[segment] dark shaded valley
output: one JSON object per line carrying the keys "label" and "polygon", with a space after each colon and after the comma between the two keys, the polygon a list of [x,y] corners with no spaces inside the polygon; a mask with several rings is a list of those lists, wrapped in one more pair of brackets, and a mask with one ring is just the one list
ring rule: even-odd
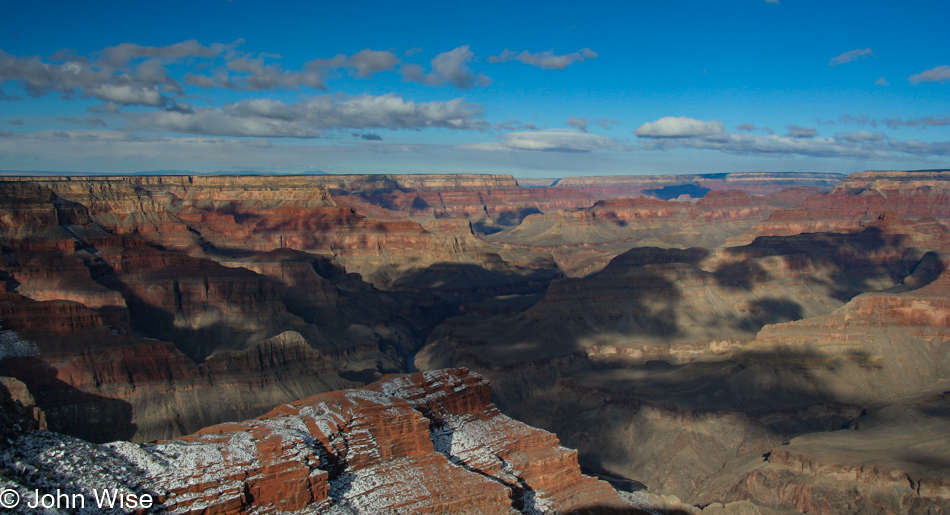
{"label": "dark shaded valley", "polygon": [[147,484],[172,513],[265,513],[316,510],[328,513],[946,513],[950,502],[950,171],[871,171],[849,175],[759,173],[575,178],[524,182],[499,175],[0,177],[0,380],[6,386],[4,436],[31,444],[6,459],[1,479],[26,490],[41,481],[9,463],[41,463],[49,446],[77,446],[77,454],[112,463],[108,472],[91,472],[78,464],[56,480],[82,486],[74,477],[98,473],[133,490]]}

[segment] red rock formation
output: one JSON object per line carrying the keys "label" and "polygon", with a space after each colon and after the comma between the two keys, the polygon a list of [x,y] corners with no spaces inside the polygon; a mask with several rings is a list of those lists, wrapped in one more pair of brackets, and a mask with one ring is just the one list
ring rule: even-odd
{"label": "red rock formation", "polygon": [[168,492],[165,503],[171,513],[210,514],[274,513],[307,509],[326,509],[336,504],[359,513],[512,513],[516,509],[539,509],[563,513],[580,508],[630,508],[607,484],[580,474],[575,452],[560,447],[554,435],[511,420],[492,406],[489,384],[479,376],[463,369],[387,378],[363,389],[321,394],[284,405],[255,420],[211,426],[189,436],[136,450],[120,446],[116,450],[133,458],[151,474],[147,479]]}
{"label": "red rock formation", "polygon": [[868,171],[850,175],[829,192],[812,195],[797,207],[773,212],[770,217],[745,234],[730,241],[736,244],[748,242],[758,236],[779,236],[810,232],[855,230],[861,223],[876,219],[888,211],[901,218],[910,219],[932,218],[945,223],[950,221],[950,171],[893,172],[889,171]]}

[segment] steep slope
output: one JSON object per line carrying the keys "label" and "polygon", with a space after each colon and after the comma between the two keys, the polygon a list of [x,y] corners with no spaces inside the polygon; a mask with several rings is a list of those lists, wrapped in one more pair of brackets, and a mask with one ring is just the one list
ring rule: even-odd
{"label": "steep slope", "polygon": [[944,170],[927,171],[868,171],[850,175],[826,193],[815,194],[803,201],[799,206],[773,212],[769,218],[757,224],[748,233],[732,238],[729,244],[744,244],[759,236],[780,236],[814,232],[851,230],[885,212],[892,212],[902,218],[916,219],[933,218],[944,223],[950,222],[950,171]]}
{"label": "steep slope", "polygon": [[[378,513],[600,513],[610,509],[639,514],[606,483],[580,474],[574,451],[560,447],[555,435],[526,426],[499,413],[492,404],[489,384],[479,376],[463,369],[387,378],[364,389],[321,394],[279,407],[258,419],[209,427],[184,438],[142,446],[121,442],[96,447],[77,440],[17,428],[9,435],[16,440],[12,447],[0,451],[0,462],[16,481],[0,477],[0,486],[18,491],[24,504],[33,502],[33,487],[45,492],[56,485],[68,495],[83,494],[89,512],[95,512],[94,489],[114,488],[126,494],[150,495],[171,513],[209,514],[276,513],[303,510],[343,514]],[[17,413],[13,404],[0,414]]]}
{"label": "steep slope", "polygon": [[[99,442],[117,438],[141,440],[178,436],[218,422],[259,415],[276,404],[377,379],[386,371],[407,370],[406,358],[421,344],[430,328],[450,311],[429,294],[382,292],[320,256],[289,250],[258,254],[248,252],[223,264],[148,241],[160,233],[142,236],[142,226],[118,224],[110,194],[126,182],[105,180],[88,201],[100,210],[101,219],[116,221],[115,232],[97,223],[86,205],[66,200],[44,186],[23,181],[1,182],[0,236],[4,249],[0,270],[0,316],[4,337],[0,355],[0,368],[28,385],[48,415],[51,428]],[[163,215],[155,203],[149,211],[127,213],[131,218]],[[75,182],[88,188],[95,184]]]}

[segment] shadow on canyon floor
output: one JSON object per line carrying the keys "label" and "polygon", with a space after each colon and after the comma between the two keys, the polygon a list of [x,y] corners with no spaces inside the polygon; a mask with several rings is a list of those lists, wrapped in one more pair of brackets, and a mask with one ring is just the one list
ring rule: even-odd
{"label": "shadow on canyon floor", "polygon": [[132,422],[132,405],[126,401],[102,396],[80,390],[58,378],[58,370],[42,359],[31,357],[17,357],[0,360],[0,374],[18,379],[25,384],[35,399],[36,405],[46,413],[49,430],[78,437],[93,443],[102,443],[120,440],[130,440],[137,431],[137,425]]}
{"label": "shadow on canyon floor", "polygon": [[[727,248],[727,252],[735,254],[749,254],[762,257],[782,257],[791,269],[807,273],[813,269],[827,269],[833,298],[846,302],[858,294],[877,289],[882,282],[901,283],[924,259],[927,253],[917,250],[911,243],[911,238],[905,234],[886,232],[879,227],[871,226],[857,232],[847,233],[809,233],[790,236],[765,236],[757,238],[748,246]],[[768,278],[768,274],[757,263],[741,264],[729,265],[737,273],[731,277],[734,285],[745,287]],[[942,272],[942,267],[929,277],[927,282],[934,280]],[[823,282],[821,278],[811,277],[810,281]]]}
{"label": "shadow on canyon floor", "polygon": [[558,271],[546,269],[525,270],[523,274],[510,270],[494,270],[473,264],[440,262],[403,275],[394,282],[390,290],[434,293],[444,297],[464,297],[472,300],[489,296],[513,294],[533,294],[544,290],[553,279],[559,276]]}

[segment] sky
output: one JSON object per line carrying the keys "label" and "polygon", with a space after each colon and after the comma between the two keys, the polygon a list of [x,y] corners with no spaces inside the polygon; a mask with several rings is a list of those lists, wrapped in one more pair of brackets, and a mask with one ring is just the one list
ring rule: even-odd
{"label": "sky", "polygon": [[612,2],[253,2],[246,0],[135,2],[34,2],[6,2],[0,20],[0,170],[99,173],[131,173],[151,171],[304,173],[506,173],[521,177],[782,171],[851,173],[867,169],[950,169],[950,3],[944,1],[683,0]]}

